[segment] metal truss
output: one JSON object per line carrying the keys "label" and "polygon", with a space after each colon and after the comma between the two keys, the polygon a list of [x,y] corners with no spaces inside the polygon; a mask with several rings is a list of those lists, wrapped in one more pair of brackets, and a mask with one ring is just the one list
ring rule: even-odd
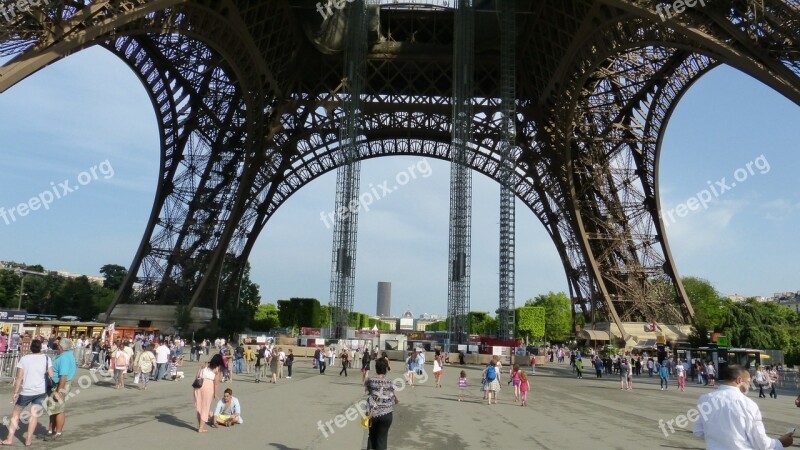
{"label": "metal truss", "polygon": [[458,0],[455,15],[452,74],[453,91],[450,192],[447,324],[449,344],[455,347],[460,344],[467,344],[470,327],[470,298],[472,191],[472,175],[467,162],[467,148],[472,141],[473,112],[474,40],[475,26],[473,4],[472,0]]}
{"label": "metal truss", "polygon": [[[668,0],[542,0],[517,2],[515,153],[510,174],[503,163],[504,145],[501,38],[496,2],[475,0],[475,55],[470,138],[462,155],[452,151],[454,10],[438,5],[408,7],[390,4],[367,7],[367,65],[359,124],[359,159],[403,154],[462,160],[465,167],[485,174],[508,188],[539,218],[552,238],[563,265],[576,312],[610,319],[617,323],[634,320],[686,323],[693,313],[676,269],[659,212],[658,163],[664,129],[681,96],[700,76],[723,63],[749,74],[800,106],[800,4],[795,0],[738,0],[706,3],[662,19],[659,14]],[[13,57],[0,68],[0,93],[49,64],[92,45],[100,45],[119,56],[140,78],[154,105],[161,139],[161,163],[154,205],[127,278],[115,301],[214,306],[220,273],[241,270],[266,222],[291,195],[313,179],[343,166],[340,132],[346,100],[341,90],[347,16],[341,13],[323,22],[312,0],[249,1],[245,0],[194,1],[168,0],[88,1],[54,1],[0,25],[0,55]],[[227,301],[239,281],[234,275],[222,281],[218,306]]]}
{"label": "metal truss", "polygon": [[361,98],[364,89],[367,42],[366,6],[364,0],[357,0],[346,9],[347,18],[346,45],[344,51],[344,78],[341,92],[343,108],[339,130],[339,152],[337,156],[345,163],[337,169],[335,217],[333,221],[332,267],[330,291],[330,312],[331,338],[345,339],[350,314],[353,310],[355,282],[358,221],[360,176],[360,164],[358,135],[362,110]]}
{"label": "metal truss", "polygon": [[499,308],[498,312],[499,334],[500,339],[513,339],[515,327],[515,194],[509,186],[514,168],[516,153],[516,23],[515,6],[513,2],[504,2],[500,4],[501,61],[500,96],[502,111],[500,128],[502,133],[501,144],[500,200],[499,277]]}

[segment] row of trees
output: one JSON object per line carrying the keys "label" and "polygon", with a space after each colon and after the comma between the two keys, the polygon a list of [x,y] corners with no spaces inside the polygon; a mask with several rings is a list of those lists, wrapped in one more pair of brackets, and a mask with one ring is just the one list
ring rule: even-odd
{"label": "row of trees", "polygon": [[735,302],[722,296],[707,280],[691,277],[687,277],[682,280],[695,312],[690,339],[691,346],[704,346],[708,344],[711,332],[721,332],[728,336],[732,346],[743,348],[770,349],[780,349],[784,351],[786,363],[794,365],[800,363],[800,314],[793,310],[772,302],[760,302],[755,298],[749,298],[742,302]]}
{"label": "row of trees", "polygon": [[[527,343],[534,341],[565,342],[571,335],[572,324],[571,301],[564,292],[555,293],[550,292],[528,300],[523,307],[516,308],[515,315],[515,335],[523,339]],[[473,311],[469,313],[470,333],[485,336],[495,336],[499,329],[498,319],[490,316],[488,312],[479,312]],[[428,331],[447,331],[447,321],[437,321],[428,326]]]}
{"label": "row of trees", "polygon": [[[94,320],[99,313],[106,311],[127,272],[125,267],[110,264],[102,267],[99,271],[107,278],[103,284],[93,283],[85,276],[68,278],[49,271],[47,276],[17,273],[11,270],[0,270],[0,308],[15,309],[19,306],[30,314],[50,314],[58,316],[73,315],[77,316],[82,320]],[[26,265],[12,264],[11,267],[18,268],[33,272],[47,273],[41,265]]]}

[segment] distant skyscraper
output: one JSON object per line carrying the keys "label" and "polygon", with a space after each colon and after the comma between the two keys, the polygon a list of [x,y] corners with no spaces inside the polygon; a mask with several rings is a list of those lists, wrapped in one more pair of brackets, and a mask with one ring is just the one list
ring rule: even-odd
{"label": "distant skyscraper", "polygon": [[391,317],[391,282],[378,282],[377,303],[377,316]]}

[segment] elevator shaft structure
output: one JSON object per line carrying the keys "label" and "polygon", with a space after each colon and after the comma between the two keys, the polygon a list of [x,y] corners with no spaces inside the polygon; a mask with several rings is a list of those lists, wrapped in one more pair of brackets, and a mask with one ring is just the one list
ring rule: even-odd
{"label": "elevator shaft structure", "polygon": [[459,0],[455,13],[453,55],[453,77],[450,196],[448,312],[447,323],[450,346],[468,344],[470,300],[470,264],[472,189],[472,176],[468,161],[469,144],[472,140],[474,57],[474,12],[472,0]]}
{"label": "elevator shaft structure", "polygon": [[516,153],[516,20],[514,1],[500,2],[499,13],[501,38],[500,91],[501,110],[500,175],[499,280],[498,338],[507,340],[515,338],[515,194],[511,185]]}
{"label": "elevator shaft structure", "polygon": [[333,244],[329,310],[330,316],[331,338],[345,338],[350,315],[353,310],[355,282],[360,178],[360,161],[358,136],[362,112],[361,96],[363,95],[366,66],[367,34],[365,0],[356,0],[346,9],[347,27],[344,54],[344,71],[345,77],[342,81],[342,88],[339,92],[342,108],[340,118],[338,158],[342,163],[337,170],[335,217],[333,227]]}

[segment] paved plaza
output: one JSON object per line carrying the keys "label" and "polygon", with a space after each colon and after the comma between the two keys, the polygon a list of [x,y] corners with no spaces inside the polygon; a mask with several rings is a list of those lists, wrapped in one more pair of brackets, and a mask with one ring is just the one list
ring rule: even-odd
{"label": "paved plaza", "polygon": [[[591,372],[582,379],[575,379],[568,365],[541,367],[533,378],[528,408],[514,405],[512,388],[503,383],[498,405],[487,406],[479,390],[481,369],[477,366],[465,366],[471,386],[464,402],[458,402],[457,376],[462,366],[445,366],[442,389],[434,389],[432,375],[424,385],[400,390],[389,439],[391,449],[505,449],[515,447],[546,449],[583,448],[619,449],[670,448],[683,449],[704,448],[704,443],[691,435],[691,424],[685,429],[676,428],[667,438],[659,425],[659,419],[667,421],[693,408],[699,395],[711,389],[688,382],[685,394],[678,392],[674,383],[666,392],[659,389],[658,378],[643,376],[635,380],[634,391],[621,391],[616,375],[597,380]],[[245,374],[222,386],[231,388],[242,403],[244,425],[231,428],[210,429],[206,434],[197,434],[191,382],[197,363],[187,363],[183,368],[188,376],[183,380],[152,383],[147,391],[139,391],[130,385],[123,391],[114,390],[112,384],[102,380],[83,389],[76,385],[78,378],[90,373],[80,368],[72,389],[78,393],[70,405],[63,440],[56,442],[34,441],[34,447],[71,449],[144,448],[194,449],[199,448],[273,449],[358,449],[366,447],[366,434],[358,419],[349,422],[344,415],[347,409],[363,398],[360,371],[351,369],[347,378],[338,376],[339,366],[330,367],[324,376],[311,367],[310,361],[299,358],[291,380],[280,380],[278,384],[253,383],[253,375]],[[761,407],[768,434],[775,437],[800,423],[800,410],[793,405],[794,390],[781,392],[778,399],[758,399],[755,391],[749,394]],[[402,362],[392,361],[391,377],[401,377]],[[0,394],[11,397],[11,387],[3,384]],[[18,432],[14,445],[22,447],[22,433]],[[2,415],[10,415],[11,405],[7,403]],[[323,424],[329,420],[333,432]],[[328,437],[320,430],[320,422]]]}

